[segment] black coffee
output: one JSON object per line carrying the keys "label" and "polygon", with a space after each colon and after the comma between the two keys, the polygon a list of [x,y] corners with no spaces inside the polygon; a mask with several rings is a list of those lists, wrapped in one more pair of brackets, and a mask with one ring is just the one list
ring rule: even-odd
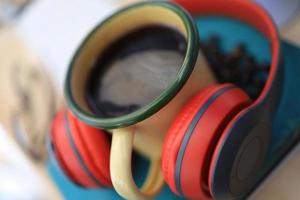
{"label": "black coffee", "polygon": [[86,91],[86,99],[89,106],[95,115],[104,118],[116,117],[128,114],[149,103],[157,97],[174,81],[183,62],[186,51],[186,41],[183,35],[174,29],[164,26],[156,25],[146,26],[129,33],[113,43],[99,57],[91,71],[88,79]]}

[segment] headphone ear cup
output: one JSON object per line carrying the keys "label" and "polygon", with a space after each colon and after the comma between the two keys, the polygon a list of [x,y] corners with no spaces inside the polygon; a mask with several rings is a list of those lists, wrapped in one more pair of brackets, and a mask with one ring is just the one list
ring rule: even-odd
{"label": "headphone ear cup", "polygon": [[163,172],[167,182],[172,190],[177,194],[181,194],[189,198],[202,199],[212,199],[208,187],[208,174],[210,161],[214,147],[227,123],[241,110],[250,104],[251,100],[243,91],[230,84],[224,84],[210,87],[192,97],[188,103],[183,108],[172,125],[168,133],[164,144],[163,155]]}
{"label": "headphone ear cup", "polygon": [[107,187],[111,187],[112,185],[110,174],[110,145],[111,141],[108,133],[100,129],[95,128],[88,125],[78,120],[69,110],[68,114],[70,121],[70,127],[72,131],[73,135],[74,142],[83,160],[87,167],[93,175],[99,182],[103,186]]}
{"label": "headphone ear cup", "polygon": [[60,110],[56,115],[52,123],[52,130],[51,134],[52,138],[52,142],[54,146],[56,159],[60,167],[66,176],[73,182],[78,185],[83,186],[97,187],[97,185],[86,173],[78,159],[75,154],[71,144],[70,143],[70,138],[67,136],[72,133],[70,133],[70,129],[68,123],[66,123],[66,110]]}
{"label": "headphone ear cup", "polygon": [[176,161],[179,147],[183,139],[185,133],[192,119],[196,112],[198,107],[204,103],[206,99],[205,97],[210,96],[214,90],[218,88],[218,85],[214,85],[203,90],[192,97],[184,106],[180,111],[171,125],[169,130],[166,135],[163,146],[162,161],[162,171],[166,182],[174,193],[179,194],[177,190],[174,177]]}
{"label": "headphone ear cup", "polygon": [[112,185],[110,178],[109,167],[110,145],[109,136],[104,131],[89,126],[79,121],[69,111],[61,110],[56,116],[53,121],[52,128],[52,140],[56,150],[56,158],[60,166],[66,175],[75,183],[84,187],[97,188],[100,186],[111,187]]}
{"label": "headphone ear cup", "polygon": [[58,140],[57,135],[62,133],[66,130],[64,130],[64,125],[62,124],[64,120],[64,116],[63,112],[58,112],[54,118],[52,122],[52,125],[50,135],[51,140],[53,147],[54,156],[60,168],[63,172],[72,182],[77,183],[79,184],[79,180],[77,180],[75,175],[73,174],[71,170],[68,169],[67,165],[62,158],[61,153],[61,151],[58,144]]}

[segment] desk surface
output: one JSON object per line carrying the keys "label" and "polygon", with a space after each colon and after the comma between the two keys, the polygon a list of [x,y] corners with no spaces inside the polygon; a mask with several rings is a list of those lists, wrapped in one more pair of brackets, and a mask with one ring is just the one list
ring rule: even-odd
{"label": "desk surface", "polygon": [[277,168],[262,185],[248,200],[264,200],[268,199],[273,200],[298,200],[300,195],[300,190],[299,192],[300,184],[300,145],[298,145],[292,152]]}

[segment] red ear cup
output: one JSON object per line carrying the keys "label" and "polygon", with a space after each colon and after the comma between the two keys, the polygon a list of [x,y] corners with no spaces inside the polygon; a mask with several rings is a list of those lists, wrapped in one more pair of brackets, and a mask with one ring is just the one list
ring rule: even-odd
{"label": "red ear cup", "polygon": [[179,147],[183,139],[185,132],[189,125],[199,106],[204,104],[206,96],[210,96],[217,87],[218,86],[213,86],[203,90],[188,101],[188,103],[182,108],[180,112],[175,119],[170,128],[168,132],[164,141],[162,157],[162,169],[165,180],[172,190],[175,193],[179,195],[178,191],[177,191],[174,177],[175,171],[175,166]]}
{"label": "red ear cup", "polygon": [[93,175],[95,176],[103,186],[108,187],[112,186],[110,174],[109,164],[110,158],[110,139],[108,134],[101,130],[96,128],[91,127],[80,121],[69,111],[68,114],[70,122],[70,127],[72,131],[73,135],[74,142],[84,162]]}
{"label": "red ear cup", "polygon": [[56,155],[58,162],[67,176],[73,181],[78,184],[85,187],[94,187],[105,186],[107,187],[112,185],[111,183],[109,169],[110,142],[107,134],[102,130],[90,127],[79,121],[69,112],[65,111],[60,111],[55,118],[53,122],[52,135],[52,140],[56,150]]}
{"label": "red ear cup", "polygon": [[195,95],[183,108],[179,115],[177,116],[168,133],[164,144],[162,168],[166,181],[174,192],[190,198],[203,200],[212,198],[208,186],[208,174],[212,156],[215,146],[219,139],[225,127],[229,122],[237,113],[250,104],[251,100],[242,90],[230,84],[222,84],[224,85],[213,86]]}
{"label": "red ear cup", "polygon": [[70,132],[69,127],[66,123],[66,111],[64,110],[60,110],[62,111],[58,112],[53,122],[52,127],[52,141],[55,149],[55,153],[58,163],[68,178],[77,184],[83,186],[90,185],[96,187],[97,185],[91,179],[87,174],[83,168],[78,161],[78,160],[74,153],[71,145],[70,145],[67,132]]}
{"label": "red ear cup", "polygon": [[54,151],[54,155],[60,167],[67,177],[69,177],[72,181],[73,182],[79,184],[79,180],[76,179],[74,174],[70,171],[68,169],[67,165],[60,154],[61,152],[58,144],[59,142],[57,135],[60,136],[59,134],[64,132],[65,130],[63,123],[64,119],[64,112],[58,112],[54,118],[52,123],[52,127],[50,135]]}

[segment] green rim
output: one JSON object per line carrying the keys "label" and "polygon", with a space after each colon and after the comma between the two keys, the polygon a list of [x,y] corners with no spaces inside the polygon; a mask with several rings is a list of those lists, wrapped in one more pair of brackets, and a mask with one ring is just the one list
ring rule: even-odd
{"label": "green rim", "polygon": [[[165,106],[178,92],[183,87],[193,70],[196,63],[199,49],[198,31],[191,17],[187,12],[177,5],[165,2],[143,2],[141,3],[137,3],[122,9],[118,11],[99,24],[92,30],[81,44],[73,57],[69,66],[65,83],[65,95],[68,106],[79,119],[92,126],[107,129],[112,129],[124,127],[137,123],[147,118],[155,113]],[[144,6],[146,5],[159,6],[173,11],[180,17],[184,24],[187,31],[187,50],[185,58],[181,68],[180,69],[175,80],[171,83],[169,87],[164,90],[160,96],[159,96],[150,103],[134,112],[120,117],[103,119],[85,111],[77,104],[72,94],[71,87],[71,78],[75,60],[90,37],[102,26],[115,16],[134,8]]]}

